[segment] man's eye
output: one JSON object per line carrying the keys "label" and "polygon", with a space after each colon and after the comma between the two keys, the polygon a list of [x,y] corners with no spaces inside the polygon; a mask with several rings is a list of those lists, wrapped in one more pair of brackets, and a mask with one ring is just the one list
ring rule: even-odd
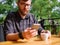
{"label": "man's eye", "polygon": [[28,6],[30,6],[30,4],[25,4]]}
{"label": "man's eye", "polygon": [[19,4],[24,5],[26,3],[21,3]]}

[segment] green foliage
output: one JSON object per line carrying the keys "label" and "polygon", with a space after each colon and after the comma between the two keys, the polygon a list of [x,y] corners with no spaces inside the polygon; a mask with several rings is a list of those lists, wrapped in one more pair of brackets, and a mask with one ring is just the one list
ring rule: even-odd
{"label": "green foliage", "polygon": [[6,0],[6,4],[12,5],[10,4],[13,3],[14,0]]}
{"label": "green foliage", "polygon": [[7,4],[0,4],[0,14],[4,14],[6,10],[7,11],[10,11],[12,7]]}
{"label": "green foliage", "polygon": [[[3,23],[8,12],[11,11],[16,11],[17,9],[18,8],[14,8],[12,4],[15,0],[5,0],[5,4],[3,0],[3,2],[0,2],[0,16],[1,16],[3,17],[0,17],[0,23]],[[1,15],[1,14],[2,14],[3,15]]]}
{"label": "green foliage", "polygon": [[0,24],[4,23],[5,17],[6,19],[5,13],[3,16],[1,13],[0,18]]}
{"label": "green foliage", "polygon": [[60,18],[59,14],[60,16],[60,10],[56,10],[52,13],[51,18]]}
{"label": "green foliage", "polygon": [[[40,19],[40,17],[45,18],[52,18],[50,17],[54,18],[54,16],[52,16],[54,12],[52,12],[53,10],[53,8],[58,7],[59,7],[60,4],[59,3],[57,0],[49,0],[51,1],[47,0],[35,0],[33,4],[32,3],[32,8],[31,12],[34,13],[37,18]],[[57,18],[59,17],[58,15]]]}

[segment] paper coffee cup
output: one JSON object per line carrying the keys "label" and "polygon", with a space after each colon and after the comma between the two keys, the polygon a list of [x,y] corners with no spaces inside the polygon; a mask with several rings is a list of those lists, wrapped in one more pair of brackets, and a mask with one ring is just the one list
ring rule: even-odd
{"label": "paper coffee cup", "polygon": [[41,33],[41,40],[48,40],[48,34],[46,33]]}

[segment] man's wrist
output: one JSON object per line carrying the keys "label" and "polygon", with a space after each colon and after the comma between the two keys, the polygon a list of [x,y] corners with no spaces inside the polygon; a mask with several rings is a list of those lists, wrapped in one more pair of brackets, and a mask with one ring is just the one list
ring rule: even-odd
{"label": "man's wrist", "polygon": [[24,38],[22,34],[23,33],[19,33],[19,37],[20,39],[24,39]]}

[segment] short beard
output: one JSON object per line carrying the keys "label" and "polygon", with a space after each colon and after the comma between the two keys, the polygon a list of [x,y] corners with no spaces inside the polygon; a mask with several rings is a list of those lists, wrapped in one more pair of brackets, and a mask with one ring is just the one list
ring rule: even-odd
{"label": "short beard", "polygon": [[25,15],[27,14],[24,14],[20,9],[19,11],[20,15],[26,16]]}
{"label": "short beard", "polygon": [[28,14],[30,12],[24,13],[19,9],[19,11],[20,15],[24,16]]}

